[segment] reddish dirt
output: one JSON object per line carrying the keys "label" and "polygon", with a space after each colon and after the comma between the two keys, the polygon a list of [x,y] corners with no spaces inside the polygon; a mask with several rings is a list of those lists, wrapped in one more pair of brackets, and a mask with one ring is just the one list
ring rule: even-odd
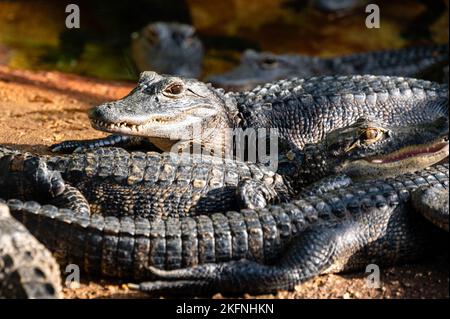
{"label": "reddish dirt", "polygon": [[[90,107],[105,101],[119,98],[127,94],[133,87],[134,83],[108,82],[54,72],[35,72],[14,70],[0,65],[0,144],[38,153],[48,153],[47,147],[54,143],[69,139],[83,139],[100,137],[106,135],[91,128],[86,113]],[[257,296],[264,298],[449,298],[449,267],[448,254],[443,257],[435,258],[412,265],[399,266],[381,269],[381,287],[376,289],[367,287],[364,273],[346,275],[325,275],[319,276],[299,286],[292,292],[281,291],[274,295]],[[121,282],[85,279],[79,288],[65,288],[63,295],[67,298],[141,298],[148,296],[131,291]],[[254,298],[254,296],[244,295],[245,298]],[[220,294],[214,298],[223,298]]]}

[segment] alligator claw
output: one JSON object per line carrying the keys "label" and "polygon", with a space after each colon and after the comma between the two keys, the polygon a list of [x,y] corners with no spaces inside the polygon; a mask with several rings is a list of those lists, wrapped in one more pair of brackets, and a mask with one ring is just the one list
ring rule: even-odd
{"label": "alligator claw", "polygon": [[79,148],[83,148],[84,146],[82,141],[65,141],[60,143],[54,144],[50,146],[50,150],[53,152],[70,153]]}
{"label": "alligator claw", "polygon": [[58,152],[69,153],[73,152],[77,153],[84,152],[82,151],[100,147],[117,146],[126,146],[133,143],[136,138],[134,139],[128,136],[118,135],[112,135],[108,136],[104,138],[95,139],[91,140],[74,140],[64,141],[60,143],[54,144],[50,146],[51,152]]}
{"label": "alligator claw", "polygon": [[259,181],[246,179],[240,182],[237,188],[238,196],[241,208],[248,208],[253,209],[260,208],[264,208],[268,203],[273,201],[273,199],[277,197],[277,193],[276,193],[274,188]]}
{"label": "alligator claw", "polygon": [[63,193],[65,189],[65,183],[60,173],[61,172],[49,170],[46,164],[43,159],[36,157],[32,157],[24,161],[24,173],[27,177],[35,186],[38,192],[55,197]]}

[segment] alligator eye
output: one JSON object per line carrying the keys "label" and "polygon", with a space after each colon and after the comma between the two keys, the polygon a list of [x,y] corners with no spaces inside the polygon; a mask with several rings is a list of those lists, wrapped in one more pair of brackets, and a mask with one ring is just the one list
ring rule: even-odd
{"label": "alligator eye", "polygon": [[361,137],[367,141],[369,141],[373,142],[379,140],[382,136],[382,132],[380,129],[376,128],[368,128],[362,133]]}
{"label": "alligator eye", "polygon": [[356,148],[358,148],[364,145],[369,145],[379,140],[383,137],[384,130],[380,128],[373,128],[369,127],[359,132],[359,137],[354,140],[350,145],[346,147],[345,152],[348,152]]}
{"label": "alligator eye", "polygon": [[260,61],[260,65],[264,68],[268,69],[276,67],[278,63],[277,62],[275,59],[271,58],[265,58]]}
{"label": "alligator eye", "polygon": [[164,93],[168,94],[169,95],[176,95],[180,94],[183,90],[183,86],[180,84],[173,84],[164,89]]}

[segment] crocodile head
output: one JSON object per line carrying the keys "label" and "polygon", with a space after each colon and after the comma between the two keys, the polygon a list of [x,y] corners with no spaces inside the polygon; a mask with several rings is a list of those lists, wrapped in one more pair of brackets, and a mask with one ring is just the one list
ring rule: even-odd
{"label": "crocodile head", "polygon": [[390,127],[373,120],[359,119],[354,125],[332,132],[326,140],[330,161],[334,161],[334,172],[347,174],[357,180],[366,178],[387,177],[419,170],[439,162],[448,156],[449,152],[448,131],[448,118],[441,117],[431,123],[424,123],[415,125]]}
{"label": "crocodile head", "polygon": [[318,73],[315,70],[320,62],[320,59],[307,56],[285,55],[278,55],[266,52],[259,53],[252,50],[247,50],[242,54],[240,65],[234,69],[225,74],[212,76],[206,80],[211,83],[216,87],[221,87],[228,91],[245,91],[250,90],[258,85],[280,79],[296,76],[303,77],[307,77]]}
{"label": "crocodile head", "polygon": [[360,118],[351,125],[330,132],[322,142],[305,146],[302,151],[295,150],[290,158],[299,162],[298,167],[299,173],[298,180],[310,182],[312,178],[334,174],[345,174],[356,180],[390,177],[409,172],[414,172],[439,162],[449,156],[448,128],[448,118],[440,117],[433,122],[404,126],[387,126],[375,120]]}
{"label": "crocodile head", "polygon": [[195,34],[195,30],[193,26],[177,23],[156,22],[148,25],[138,32],[132,34],[131,49],[132,56],[137,66],[140,71],[153,70],[162,73],[190,77],[197,77],[201,74],[201,69],[204,52],[203,47],[201,42]]}
{"label": "crocodile head", "polygon": [[128,95],[119,100],[102,104],[90,110],[89,115],[92,126],[96,129],[117,134],[143,137],[147,138],[163,151],[169,151],[172,144],[179,141],[193,141],[200,135],[203,143],[214,143],[223,129],[231,125],[228,117],[231,112],[227,108],[222,91],[214,89],[210,86],[194,79],[190,79],[172,76],[160,75],[154,72],[142,72],[138,85]]}

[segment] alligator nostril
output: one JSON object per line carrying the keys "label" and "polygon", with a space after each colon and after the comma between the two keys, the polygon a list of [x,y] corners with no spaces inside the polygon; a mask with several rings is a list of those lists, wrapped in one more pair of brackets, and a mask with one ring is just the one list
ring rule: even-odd
{"label": "alligator nostril", "polygon": [[91,109],[90,109],[88,113],[88,116],[91,118],[97,118],[101,117],[102,112],[100,108],[99,107],[95,107]]}

